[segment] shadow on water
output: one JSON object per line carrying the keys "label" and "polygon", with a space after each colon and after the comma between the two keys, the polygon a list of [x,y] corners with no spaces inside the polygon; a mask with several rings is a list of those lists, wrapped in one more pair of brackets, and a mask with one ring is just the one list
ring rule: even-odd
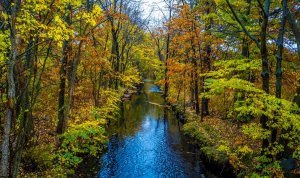
{"label": "shadow on water", "polygon": [[142,94],[133,97],[132,100],[123,103],[123,117],[116,126],[113,126],[110,131],[112,134],[107,145],[107,152],[103,154],[101,158],[89,160],[83,163],[78,170],[77,177],[99,177],[103,178],[110,177],[121,177],[119,178],[131,177],[203,177],[203,171],[201,161],[193,146],[187,143],[180,131],[182,126],[171,112],[163,107],[164,101],[160,93],[160,89],[149,80],[145,82]]}

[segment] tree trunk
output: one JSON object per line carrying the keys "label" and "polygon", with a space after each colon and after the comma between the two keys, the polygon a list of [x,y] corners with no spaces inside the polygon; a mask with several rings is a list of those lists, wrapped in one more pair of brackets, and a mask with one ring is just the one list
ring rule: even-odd
{"label": "tree trunk", "polygon": [[300,79],[298,79],[297,82],[297,88],[296,95],[294,97],[293,102],[295,102],[298,106],[300,109]]}
{"label": "tree trunk", "polygon": [[[60,86],[58,104],[58,121],[57,128],[56,130],[57,134],[63,134],[66,128],[66,118],[65,109],[66,111],[65,100],[66,83],[67,73],[67,65],[71,49],[70,48],[70,42],[71,41],[67,40],[63,42],[62,56],[60,72]],[[67,15],[65,20],[68,25],[71,25],[71,19],[70,15]],[[71,7],[72,6],[68,5],[68,10],[71,11]]]}
{"label": "tree trunk", "polygon": [[78,49],[75,60],[72,63],[70,73],[68,86],[69,88],[68,97],[68,101],[66,106],[65,119],[68,120],[69,115],[71,107],[73,101],[73,97],[75,86],[75,82],[77,70],[78,66],[80,62],[81,54],[81,49],[83,42],[84,41],[80,41],[79,44]]}
{"label": "tree trunk", "polygon": [[[277,41],[277,47],[276,66],[276,96],[277,98],[281,98],[282,82],[282,71],[281,67],[283,48],[283,39],[284,35],[286,18],[287,10],[287,0],[283,0],[282,3],[283,8],[281,22],[278,36]],[[277,129],[273,129],[272,131],[271,138],[271,143],[275,142],[277,137]]]}
{"label": "tree trunk", "polygon": [[[269,67],[267,45],[267,30],[269,14],[270,0],[266,0],[265,2],[263,20],[261,28],[261,33],[260,38],[261,36],[260,42],[261,40],[261,46],[260,50],[262,62],[262,71],[261,75],[262,77],[262,87],[264,91],[268,94],[269,94]],[[268,117],[265,115],[263,115],[260,120],[261,124],[263,129],[269,130],[268,126],[267,125]],[[263,139],[262,148],[264,149],[268,147],[269,145],[269,140],[267,139]]]}
{"label": "tree trunk", "polygon": [[[204,65],[208,73],[211,69],[211,46],[212,45],[208,44],[206,46],[206,56],[204,58]],[[203,117],[209,115],[209,106],[208,108],[209,100],[207,98],[203,97],[202,98],[202,105],[201,116]],[[212,34],[211,33],[210,31],[212,27],[212,20],[210,17],[208,24],[206,24],[205,30],[206,30],[208,35]],[[209,15],[210,13],[210,2],[207,1],[206,4],[206,14]],[[206,81],[203,81],[203,85],[205,82]],[[201,80],[205,80],[204,78]],[[205,93],[205,88],[204,91]]]}
{"label": "tree trunk", "polygon": [[[287,19],[288,23],[291,28],[292,32],[294,33],[297,45],[298,59],[300,59],[300,29],[297,25],[296,19],[295,18],[291,11],[287,9]],[[300,79],[298,79],[297,82],[297,91],[295,96],[294,97],[293,102],[295,102],[300,108]]]}
{"label": "tree trunk", "polygon": [[249,45],[247,41],[246,37],[243,38],[242,47],[242,56],[246,57],[244,58],[249,58],[249,54],[250,56],[249,51]]}
{"label": "tree trunk", "polygon": [[34,97],[30,98],[31,94],[30,85],[35,73],[34,70],[34,58],[38,49],[37,50],[38,37],[35,42],[31,38],[26,50],[26,55],[25,60],[24,71],[28,71],[29,75],[22,75],[18,76],[18,83],[25,83],[23,84],[19,84],[18,90],[20,94],[19,93],[18,98],[16,105],[19,106],[16,110],[16,115],[19,121],[19,125],[16,146],[15,144],[15,149],[12,161],[13,162],[11,170],[12,170],[12,177],[15,178],[17,177],[19,171],[19,167],[21,159],[21,155],[23,150],[31,135],[32,131],[33,124],[32,115],[32,103],[31,101]]}
{"label": "tree trunk", "polygon": [[4,133],[3,137],[2,150],[1,169],[2,170],[1,174],[1,177],[8,178],[9,176],[9,163],[10,149],[9,151],[10,143],[10,137],[11,121],[13,116],[13,112],[11,106],[6,108],[6,120],[4,128]]}
{"label": "tree trunk", "polygon": [[16,30],[16,26],[17,8],[18,10],[20,4],[20,0],[16,2],[14,6],[12,6],[12,2],[6,2],[4,3],[9,4],[9,9],[6,9],[10,16],[9,20],[10,32],[11,52],[10,50],[9,60],[7,62],[7,100],[6,117],[4,129],[2,148],[1,169],[1,177],[5,178],[9,177],[9,169],[10,145],[10,135],[13,117],[14,117],[15,99],[16,94],[15,87],[14,71],[16,58],[17,56],[17,47]]}
{"label": "tree trunk", "polygon": [[197,66],[198,68],[196,60],[194,60],[195,75],[195,79],[194,84],[195,90],[194,95],[195,93],[195,107],[196,113],[198,116],[200,112],[199,103],[199,92],[198,75]]}
{"label": "tree trunk", "polygon": [[64,41],[62,54],[63,54],[61,63],[60,74],[60,86],[58,104],[58,123],[56,132],[59,134],[65,133],[64,132],[66,128],[65,108],[65,97],[66,85],[67,69],[67,64],[69,52],[69,41]]}
{"label": "tree trunk", "polygon": [[195,106],[194,108],[195,105],[195,101],[194,103],[195,99],[195,95],[194,84],[194,80],[195,78],[192,70],[190,76],[191,77],[190,90],[190,95],[191,93],[190,100],[190,104],[194,110]]}
{"label": "tree trunk", "polygon": [[168,70],[168,62],[169,54],[169,50],[170,36],[168,31],[167,38],[167,42],[166,46],[167,44],[166,51],[165,65],[165,69],[164,73],[165,77],[164,92],[164,97],[167,98],[168,96],[169,89],[169,85]]}
{"label": "tree trunk", "polygon": [[[168,24],[167,33],[166,46],[166,50],[165,67],[165,80],[164,91],[164,95],[165,99],[168,97],[169,87],[168,69],[168,61],[170,54],[169,55],[170,51],[169,47],[170,45],[170,24]],[[169,7],[169,19],[167,20],[171,21],[172,15],[172,5],[170,2]]]}
{"label": "tree trunk", "polygon": [[[119,51],[119,46],[117,32],[114,28],[113,25],[114,25],[112,21],[111,23],[112,27],[112,35],[113,39],[112,44],[112,58],[113,66],[115,74],[116,75],[119,71],[120,60]],[[117,77],[116,77],[115,82],[115,89],[118,90],[119,82]]]}
{"label": "tree trunk", "polygon": [[276,67],[276,96],[277,98],[281,98],[282,86],[282,69],[281,65],[283,57],[283,45],[285,29],[286,20],[287,12],[287,0],[284,0],[282,1],[283,5],[283,12],[282,16],[280,30],[279,28],[279,33],[277,41],[277,45],[278,49],[276,59],[277,60]]}
{"label": "tree trunk", "polygon": [[300,59],[300,27],[299,29],[298,24],[293,13],[288,9],[287,10],[287,18],[289,25],[290,26],[293,33],[294,33],[297,45],[298,58]]}
{"label": "tree trunk", "polygon": [[[199,94],[198,77],[198,66],[196,56],[196,48],[194,42],[194,36],[191,41],[191,43],[193,54],[192,63],[193,61],[193,69],[194,77],[193,81],[194,85],[194,90],[195,106],[196,113],[198,116],[200,112],[199,103]],[[193,30],[195,30],[195,27],[193,22]]]}

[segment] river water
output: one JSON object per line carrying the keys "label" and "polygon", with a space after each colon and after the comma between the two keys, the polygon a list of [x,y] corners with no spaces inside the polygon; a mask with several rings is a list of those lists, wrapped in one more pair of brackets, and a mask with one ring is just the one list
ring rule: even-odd
{"label": "river water", "polygon": [[182,134],[181,130],[182,126],[178,121],[171,111],[164,107],[164,101],[160,93],[159,88],[150,81],[146,81],[141,94],[132,97],[132,100],[123,103],[123,107],[122,118],[119,123],[109,131],[113,133],[107,145],[107,151],[98,159],[94,159],[84,162],[79,170],[80,174],[76,174],[81,177],[95,177],[106,178],[110,177],[125,178],[147,177],[151,178],[170,177],[185,177],[194,178],[204,177],[201,160],[199,158],[198,153],[195,153],[192,145],[190,145]]}

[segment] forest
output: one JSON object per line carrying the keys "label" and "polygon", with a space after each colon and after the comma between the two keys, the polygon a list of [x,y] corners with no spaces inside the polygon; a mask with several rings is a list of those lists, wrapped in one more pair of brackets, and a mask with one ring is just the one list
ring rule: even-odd
{"label": "forest", "polygon": [[[179,0],[93,0],[0,0],[0,156],[1,162],[0,177],[189,177],[300,177],[300,0]],[[86,174],[82,172],[92,166],[87,160],[96,160],[96,174]],[[165,124],[168,132],[159,132],[165,130],[158,124]],[[132,164],[137,166],[129,170],[123,171]],[[142,156],[145,163],[136,163]],[[185,150],[188,144],[194,151]],[[199,165],[199,158],[201,171],[195,171]],[[153,1],[153,5],[145,4]]]}

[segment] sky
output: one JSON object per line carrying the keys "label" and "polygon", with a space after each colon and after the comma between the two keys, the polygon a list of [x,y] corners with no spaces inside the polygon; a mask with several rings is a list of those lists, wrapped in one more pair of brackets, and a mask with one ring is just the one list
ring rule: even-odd
{"label": "sky", "polygon": [[165,8],[165,2],[164,4],[163,0],[141,0],[142,4],[142,9],[143,7],[144,15],[143,13],[144,18],[150,17],[152,21],[158,20],[162,20],[163,16],[163,13],[160,11],[163,11]]}

